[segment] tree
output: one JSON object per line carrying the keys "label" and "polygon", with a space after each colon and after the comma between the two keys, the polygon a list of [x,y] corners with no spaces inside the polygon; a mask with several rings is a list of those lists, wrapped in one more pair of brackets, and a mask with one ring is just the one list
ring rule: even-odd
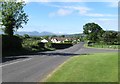
{"label": "tree", "polygon": [[28,14],[27,16],[25,12],[24,14],[23,6],[24,8],[25,4],[24,2],[17,2],[17,0],[15,0],[9,1],[11,0],[7,1],[1,2],[1,6],[2,16],[1,14],[2,18],[1,22],[2,28],[2,29],[4,32],[6,34],[10,36],[13,36],[15,30],[20,29],[18,28],[23,28],[22,24],[26,23],[24,24],[26,24],[28,20]]}
{"label": "tree", "polygon": [[118,32],[117,37],[117,41],[120,46],[120,32]]}
{"label": "tree", "polygon": [[47,40],[49,39],[49,36],[44,36],[43,38]]}
{"label": "tree", "polygon": [[64,38],[65,36],[66,35],[62,35],[60,36]]}
{"label": "tree", "polygon": [[119,33],[114,31],[105,31],[105,33],[103,35],[103,41],[108,44],[115,44],[115,41],[117,44],[118,40],[118,37]]}
{"label": "tree", "polygon": [[102,36],[102,35],[104,31],[98,24],[92,23],[88,23],[84,25],[83,28],[84,31],[82,32],[87,36],[87,40],[89,40],[93,42],[99,41],[101,36]]}
{"label": "tree", "polygon": [[25,39],[26,38],[30,38],[31,37],[27,34],[24,34]]}

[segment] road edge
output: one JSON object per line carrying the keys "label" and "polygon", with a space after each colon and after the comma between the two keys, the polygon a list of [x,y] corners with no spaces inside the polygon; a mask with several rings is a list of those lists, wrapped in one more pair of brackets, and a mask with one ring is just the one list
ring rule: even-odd
{"label": "road edge", "polygon": [[65,64],[73,58],[75,56],[71,57],[66,60],[56,68],[51,72],[44,78],[38,82],[47,82],[45,81],[49,78],[58,70]]}

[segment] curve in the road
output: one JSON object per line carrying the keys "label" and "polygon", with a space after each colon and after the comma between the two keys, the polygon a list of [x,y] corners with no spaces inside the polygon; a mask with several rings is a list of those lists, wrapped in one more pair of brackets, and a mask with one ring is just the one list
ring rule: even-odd
{"label": "curve in the road", "polygon": [[[45,77],[57,67],[71,57],[71,56],[76,55],[88,53],[101,52],[116,52],[116,50],[111,50],[101,49],[97,49],[85,48],[83,47],[84,43],[80,43],[75,45],[74,46],[67,49],[53,51],[49,51],[40,53],[38,53],[35,55],[29,56],[29,55],[25,57],[31,57],[31,59],[27,61],[20,62],[11,64],[6,66],[3,66],[2,69],[2,78],[3,82],[36,82],[43,79]],[[9,64],[9,62],[7,63]]]}

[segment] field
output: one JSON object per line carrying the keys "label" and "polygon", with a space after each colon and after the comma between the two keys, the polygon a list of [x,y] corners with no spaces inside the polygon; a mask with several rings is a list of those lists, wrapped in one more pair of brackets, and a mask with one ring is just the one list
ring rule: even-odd
{"label": "field", "polygon": [[58,68],[54,73],[50,74],[51,75],[47,77],[45,81],[48,82],[117,82],[118,80],[118,53],[98,53],[96,54],[84,55],[71,57],[70,59],[61,66],[59,67]]}

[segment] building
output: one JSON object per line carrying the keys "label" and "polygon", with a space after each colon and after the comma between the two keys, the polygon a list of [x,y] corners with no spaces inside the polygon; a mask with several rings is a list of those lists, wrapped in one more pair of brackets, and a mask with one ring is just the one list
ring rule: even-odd
{"label": "building", "polygon": [[45,39],[44,39],[40,41],[43,43],[47,43],[49,41]]}
{"label": "building", "polygon": [[70,42],[77,41],[77,39],[76,38],[72,38],[62,37],[53,37],[51,40],[52,43],[61,43]]}

